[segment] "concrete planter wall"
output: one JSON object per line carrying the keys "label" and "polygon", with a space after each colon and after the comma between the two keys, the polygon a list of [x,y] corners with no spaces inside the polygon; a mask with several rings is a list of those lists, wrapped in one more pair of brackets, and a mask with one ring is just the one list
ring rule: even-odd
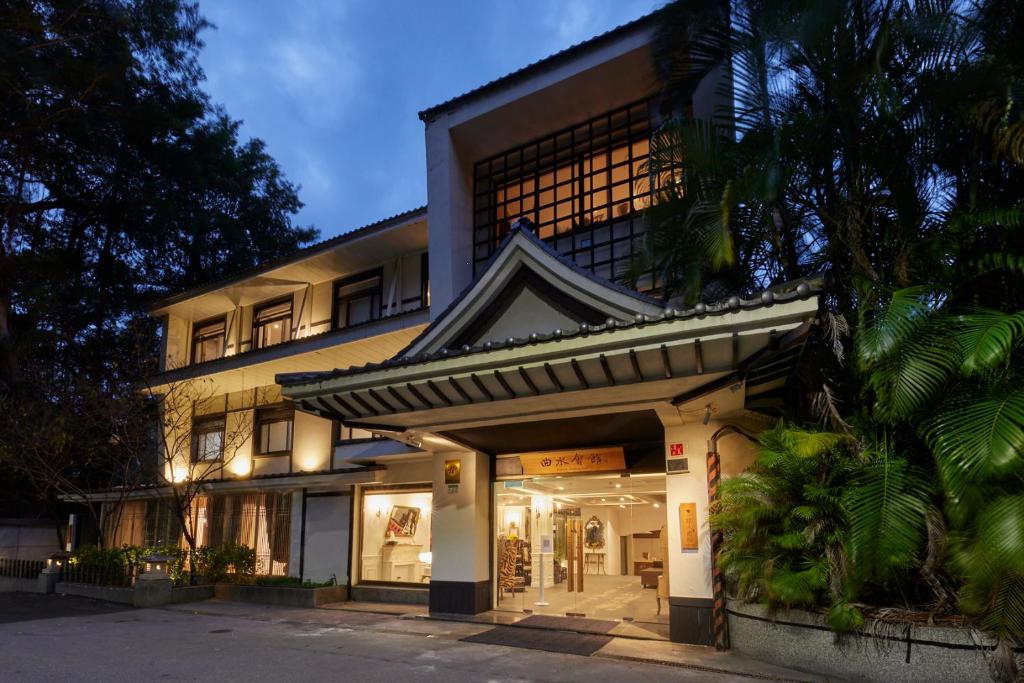
{"label": "concrete planter wall", "polygon": [[38,592],[38,586],[39,582],[38,578],[28,578],[0,577],[0,593],[5,592]]}
{"label": "concrete planter wall", "polygon": [[732,600],[727,603],[730,645],[733,650],[770,663],[815,673],[832,675],[849,681],[905,682],[939,680],[990,683],[983,647],[991,650],[995,642],[981,635],[981,642],[976,644],[968,629],[936,626],[882,627],[873,635],[873,623],[866,624],[865,633],[849,634],[839,638],[828,628],[822,615],[798,610],[770,613],[765,606]]}
{"label": "concrete planter wall", "polygon": [[80,583],[58,582],[55,587],[56,593],[72,595],[130,605],[134,605],[134,589],[130,587],[117,587]]}
{"label": "concrete planter wall", "polygon": [[215,587],[210,584],[205,585],[187,586],[177,586],[172,588],[171,595],[171,603],[177,604],[182,603],[200,601],[213,598],[215,593]]}
{"label": "concrete planter wall", "polygon": [[317,588],[306,588],[231,584],[219,583],[214,586],[214,596],[218,599],[260,604],[305,608],[314,608],[328,603],[344,601],[348,599],[347,587],[343,586],[332,586]]}

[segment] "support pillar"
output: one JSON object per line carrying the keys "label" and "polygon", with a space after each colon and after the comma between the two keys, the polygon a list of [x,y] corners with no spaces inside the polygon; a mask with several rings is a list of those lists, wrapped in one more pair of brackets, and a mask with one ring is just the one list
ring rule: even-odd
{"label": "support pillar", "polygon": [[[665,427],[666,458],[670,457],[672,444],[683,444],[688,462],[688,471],[668,473],[666,477],[667,507],[670,638],[675,642],[705,645],[714,645],[714,596],[712,570],[712,544],[708,523],[709,497],[706,440],[714,430],[714,424],[707,426],[697,423]],[[683,548],[681,508],[693,504],[696,509],[697,548]]]}
{"label": "support pillar", "polygon": [[[490,560],[491,550],[490,497],[491,463],[488,455],[469,452],[434,453],[433,464],[432,573],[430,587],[429,608],[432,613],[474,614],[491,609],[491,575]],[[459,461],[459,482],[455,484],[446,483],[445,476],[446,461]]]}

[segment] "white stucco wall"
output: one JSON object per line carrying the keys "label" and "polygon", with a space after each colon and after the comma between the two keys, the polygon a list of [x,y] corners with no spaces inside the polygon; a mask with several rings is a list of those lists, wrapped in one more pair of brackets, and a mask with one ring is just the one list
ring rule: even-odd
{"label": "white stucco wall", "polygon": [[[476,582],[488,580],[490,572],[489,563],[490,537],[489,519],[490,501],[489,461],[486,455],[471,453],[436,453],[433,462],[434,477],[433,492],[433,579],[443,581]],[[461,459],[461,481],[457,492],[450,494],[444,480],[444,464],[446,459]]]}

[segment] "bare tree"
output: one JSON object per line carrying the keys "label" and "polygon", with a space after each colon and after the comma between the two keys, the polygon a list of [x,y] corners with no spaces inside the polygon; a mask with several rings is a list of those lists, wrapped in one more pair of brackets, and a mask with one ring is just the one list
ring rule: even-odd
{"label": "bare tree", "polygon": [[[163,482],[159,498],[179,524],[191,560],[196,556],[200,523],[197,502],[210,488],[212,483],[248,473],[249,463],[247,448],[252,438],[252,423],[244,409],[230,410],[229,395],[217,394],[214,382],[208,378],[195,378],[166,382],[146,388],[145,393],[156,419],[154,442],[158,476]],[[195,562],[190,560],[190,581],[194,580]]]}
{"label": "bare tree", "polygon": [[0,446],[0,461],[30,485],[49,516],[54,520],[59,544],[63,547],[65,526],[60,518],[63,503],[79,503],[92,519],[100,546],[106,542],[99,506],[90,492],[103,491],[115,509],[120,509],[122,501],[146,482],[147,473],[133,448],[125,447],[137,426],[136,417],[139,411],[139,397],[129,392],[96,392],[71,406],[40,396],[17,400],[11,395],[0,396],[0,413],[4,422],[5,443]]}

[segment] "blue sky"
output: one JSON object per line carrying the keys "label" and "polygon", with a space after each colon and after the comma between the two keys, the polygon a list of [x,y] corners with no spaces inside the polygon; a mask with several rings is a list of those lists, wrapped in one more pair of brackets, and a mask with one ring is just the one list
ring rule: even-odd
{"label": "blue sky", "polygon": [[441,1],[301,0],[200,0],[201,12],[218,28],[205,32],[201,60],[207,76],[206,91],[235,118],[244,120],[242,136],[262,138],[290,180],[301,186],[300,195],[305,205],[296,222],[315,225],[326,238],[426,203],[423,127],[417,112],[650,11],[664,3],[660,0]]}

